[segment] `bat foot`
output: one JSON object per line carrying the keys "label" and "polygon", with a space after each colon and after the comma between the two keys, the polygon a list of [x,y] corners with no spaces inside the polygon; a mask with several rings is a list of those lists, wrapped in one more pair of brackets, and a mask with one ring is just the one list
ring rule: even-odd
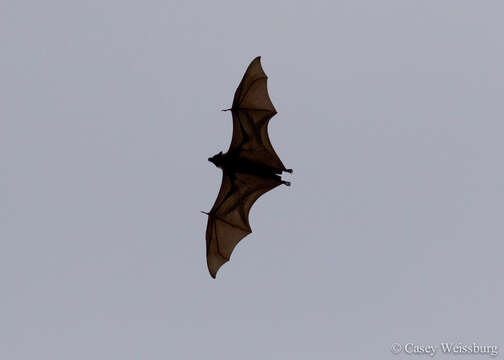
{"label": "bat foot", "polygon": [[282,170],[289,173],[293,173],[293,170],[291,169],[284,169],[286,170]]}
{"label": "bat foot", "polygon": [[291,186],[291,182],[287,181],[282,181],[282,185],[283,184],[287,186]]}

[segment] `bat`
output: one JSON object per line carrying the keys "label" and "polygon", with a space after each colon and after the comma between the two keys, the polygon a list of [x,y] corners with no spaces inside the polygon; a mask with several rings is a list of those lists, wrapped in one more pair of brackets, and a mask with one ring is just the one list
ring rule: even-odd
{"label": "bat", "polygon": [[233,131],[230,147],[226,153],[220,152],[207,160],[222,170],[222,182],[216,201],[209,212],[202,212],[208,215],[206,234],[206,250],[207,264],[210,274],[214,279],[220,267],[229,260],[233,250],[240,240],[252,232],[249,222],[249,213],[252,206],[260,196],[282,184],[290,186],[290,182],[282,180],[281,176],[282,172],[292,173],[292,169],[286,169],[270,142],[267,129],[270,119],[277,113],[270,99],[267,89],[267,77],[262,68],[260,61],[260,57],[256,57],[249,65],[235,93],[231,108],[222,111],[232,111]]}

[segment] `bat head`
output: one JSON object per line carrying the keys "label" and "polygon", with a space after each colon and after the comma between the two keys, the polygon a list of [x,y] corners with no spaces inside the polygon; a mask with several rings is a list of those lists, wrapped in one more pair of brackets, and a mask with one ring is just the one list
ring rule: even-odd
{"label": "bat head", "polygon": [[222,151],[212,157],[211,157],[207,159],[215,165],[215,166],[220,167],[222,166],[222,161],[223,155]]}

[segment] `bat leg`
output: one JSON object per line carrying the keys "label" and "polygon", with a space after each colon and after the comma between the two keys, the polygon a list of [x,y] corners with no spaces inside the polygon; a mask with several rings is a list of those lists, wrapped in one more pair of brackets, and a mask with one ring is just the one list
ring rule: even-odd
{"label": "bat leg", "polygon": [[273,171],[275,174],[282,174],[282,172],[293,173],[293,171],[294,170],[290,169],[274,168]]}
{"label": "bat leg", "polygon": [[274,174],[272,175],[267,176],[271,178],[272,178],[278,181],[282,184],[287,185],[285,186],[290,186],[291,184],[291,182],[283,180],[282,179],[280,175]]}

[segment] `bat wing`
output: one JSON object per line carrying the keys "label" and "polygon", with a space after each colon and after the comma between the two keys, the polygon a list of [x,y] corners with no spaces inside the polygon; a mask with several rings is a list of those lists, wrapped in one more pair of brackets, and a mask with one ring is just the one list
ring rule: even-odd
{"label": "bat wing", "polygon": [[275,151],[268,137],[268,126],[269,120],[277,113],[270,99],[267,88],[267,77],[262,68],[260,61],[260,57],[256,57],[251,63],[247,69],[243,78],[235,93],[232,107],[233,125],[233,132],[232,141],[228,153],[238,153],[239,157],[272,168],[283,170],[286,169]]}
{"label": "bat wing", "polygon": [[233,250],[240,240],[252,232],[248,218],[251,207],[260,196],[276,187],[282,183],[280,179],[262,177],[250,174],[238,173],[232,173],[224,170],[220,190],[216,200],[212,208],[208,214],[208,218],[206,234],[207,252],[207,263],[210,274],[214,279],[220,267],[229,260]]}

